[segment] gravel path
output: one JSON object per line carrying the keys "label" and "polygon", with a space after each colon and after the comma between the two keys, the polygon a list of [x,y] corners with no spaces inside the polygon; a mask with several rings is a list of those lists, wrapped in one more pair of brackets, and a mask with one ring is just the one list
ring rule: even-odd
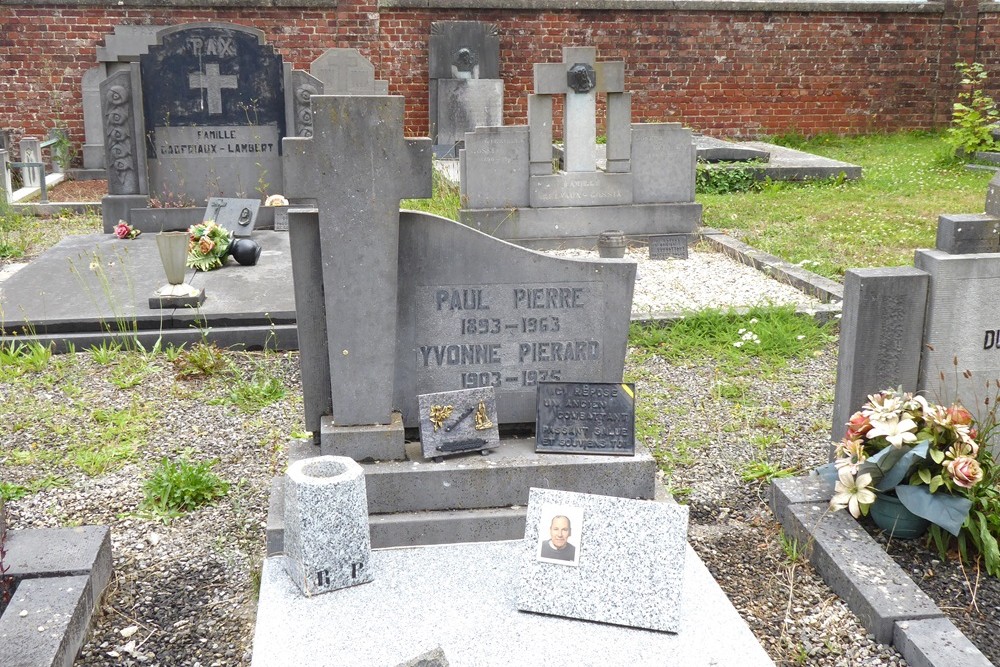
{"label": "gravel path", "polygon": [[[4,482],[17,485],[45,479],[40,490],[9,504],[11,529],[100,523],[112,526],[115,572],[77,665],[223,666],[249,664],[269,481],[285,467],[289,434],[302,427],[302,403],[297,354],[227,353],[229,370],[205,379],[179,380],[163,355],[141,364],[135,355],[121,355],[108,365],[97,364],[89,353],[57,357],[46,371],[0,382],[0,460]],[[783,538],[766,505],[766,483],[743,478],[751,466],[766,464],[776,469],[806,470],[825,461],[836,364],[836,344],[833,340],[812,357],[765,369],[749,358],[740,373],[724,374],[706,364],[669,362],[629,352],[626,376],[637,383],[640,400],[658,416],[663,435],[646,443],[674,473],[665,483],[691,507],[690,541],[771,656],[780,665],[885,666],[906,664],[893,649],[877,644],[852,613]],[[141,514],[142,484],[161,457],[181,455],[197,460],[218,459],[215,471],[233,485],[228,495],[216,504],[184,515],[167,524]],[[90,478],[73,465],[74,443],[115,421],[111,414],[132,415],[115,438],[135,438],[136,454],[123,457],[111,471]],[[654,268],[640,264],[636,299],[661,297],[659,309],[678,310],[688,307],[662,299],[670,280],[689,280],[702,262],[698,252],[689,263],[659,262]],[[285,397],[257,411],[243,412],[228,399],[234,387],[266,377],[276,377],[286,389]],[[705,293],[717,298],[727,285],[745,285],[759,276],[738,277],[739,267]],[[978,623],[995,622],[996,612],[987,608]],[[936,572],[955,571],[951,564],[937,564]],[[717,266],[705,275],[727,273]]]}

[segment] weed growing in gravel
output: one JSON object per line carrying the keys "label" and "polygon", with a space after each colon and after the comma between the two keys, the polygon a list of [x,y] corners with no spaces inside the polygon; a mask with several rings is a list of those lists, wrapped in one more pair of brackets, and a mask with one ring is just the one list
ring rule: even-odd
{"label": "weed growing in gravel", "polygon": [[774,479],[794,476],[797,472],[797,468],[793,467],[780,468],[763,459],[756,459],[746,463],[742,467],[741,477],[745,482],[762,481],[769,484]]}
{"label": "weed growing in gravel", "polygon": [[211,376],[226,369],[227,365],[224,351],[214,343],[203,339],[193,344],[191,348],[179,351],[173,360],[178,379],[186,379]]}
{"label": "weed growing in gravel", "polygon": [[210,470],[218,460],[195,462],[183,457],[173,461],[164,457],[144,484],[144,500],[140,509],[160,518],[165,522],[177,517],[183,513],[200,507],[226,495],[230,485]]}
{"label": "weed growing in gravel", "polygon": [[225,400],[241,409],[244,413],[251,413],[256,412],[271,404],[281,400],[285,397],[286,389],[279,379],[262,371],[256,371],[249,380],[239,379],[227,395]]}
{"label": "weed growing in gravel", "polygon": [[18,342],[0,345],[0,381],[7,381],[29,372],[37,373],[47,367],[52,357],[52,348],[36,341],[25,343]]}
{"label": "weed growing in gravel", "polygon": [[100,345],[91,346],[88,351],[94,362],[104,366],[108,365],[116,359],[122,348],[121,343],[113,341],[102,340]]}

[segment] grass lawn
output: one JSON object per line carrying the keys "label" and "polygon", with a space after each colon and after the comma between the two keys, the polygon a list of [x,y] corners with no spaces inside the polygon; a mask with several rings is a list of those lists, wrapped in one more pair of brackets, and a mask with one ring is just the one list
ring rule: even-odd
{"label": "grass lawn", "polygon": [[848,268],[911,265],[914,249],[934,247],[938,215],[946,213],[970,213],[983,212],[987,185],[993,173],[967,170],[962,163],[948,159],[948,151],[941,134],[899,133],[847,138],[822,137],[789,143],[795,148],[863,166],[863,178],[856,182],[819,182],[802,185],[779,182],[766,184],[758,191],[719,195],[698,194],[697,200],[704,205],[703,225],[726,230],[750,245],[838,281]]}

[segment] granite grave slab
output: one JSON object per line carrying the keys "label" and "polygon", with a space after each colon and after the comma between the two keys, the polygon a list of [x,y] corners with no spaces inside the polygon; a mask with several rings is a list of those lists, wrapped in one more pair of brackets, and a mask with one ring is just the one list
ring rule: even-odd
{"label": "granite grave slab", "polygon": [[[687,508],[679,505],[545,489],[531,489],[521,557],[521,571],[517,605],[520,610],[668,632],[680,632],[682,615],[681,607],[688,514]],[[574,530],[579,540],[576,567],[568,567],[544,556],[546,546],[558,543],[558,532],[566,523],[561,515],[572,515],[574,510],[582,514]],[[560,513],[547,521],[547,511]]]}
{"label": "granite grave slab", "polygon": [[[519,559],[525,554],[522,540],[380,550],[372,552],[379,575],[373,583],[332,594],[303,599],[284,573],[279,557],[265,559],[253,648],[253,667],[315,666],[337,664],[371,667],[392,666],[440,646],[452,667],[499,667],[534,664],[558,636],[561,660],[578,665],[627,665],[638,667],[734,665],[758,667],[774,664],[694,551],[685,545],[677,561],[682,563],[679,630],[676,634],[520,612],[516,609]],[[334,633],[328,632],[330,618],[351,618]]]}

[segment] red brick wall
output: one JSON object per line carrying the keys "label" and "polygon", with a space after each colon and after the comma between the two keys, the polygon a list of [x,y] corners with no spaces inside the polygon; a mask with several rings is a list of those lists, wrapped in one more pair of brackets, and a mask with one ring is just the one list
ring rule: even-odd
{"label": "red brick wall", "polygon": [[287,61],[303,69],[328,47],[358,47],[375,65],[378,77],[390,81],[390,92],[406,96],[407,134],[414,135],[427,132],[427,45],[431,21],[463,19],[494,22],[499,26],[507,124],[524,123],[532,63],[560,61],[562,45],[596,45],[599,59],[626,61],[626,89],[632,91],[634,121],[678,121],[711,135],[748,137],[785,132],[854,134],[879,130],[940,127],[948,122],[955,81],[953,63],[959,57],[987,62],[1000,80],[1000,14],[978,12],[976,0],[950,0],[941,12],[684,11],[470,10],[378,9],[375,0],[340,0],[338,8],[197,9],[15,4],[16,0],[1,0],[0,5],[0,128],[12,128],[15,134],[43,136],[49,127],[68,126],[75,145],[83,142],[80,76],[96,63],[95,49],[117,24],[170,24],[206,20],[225,21],[256,27]]}

